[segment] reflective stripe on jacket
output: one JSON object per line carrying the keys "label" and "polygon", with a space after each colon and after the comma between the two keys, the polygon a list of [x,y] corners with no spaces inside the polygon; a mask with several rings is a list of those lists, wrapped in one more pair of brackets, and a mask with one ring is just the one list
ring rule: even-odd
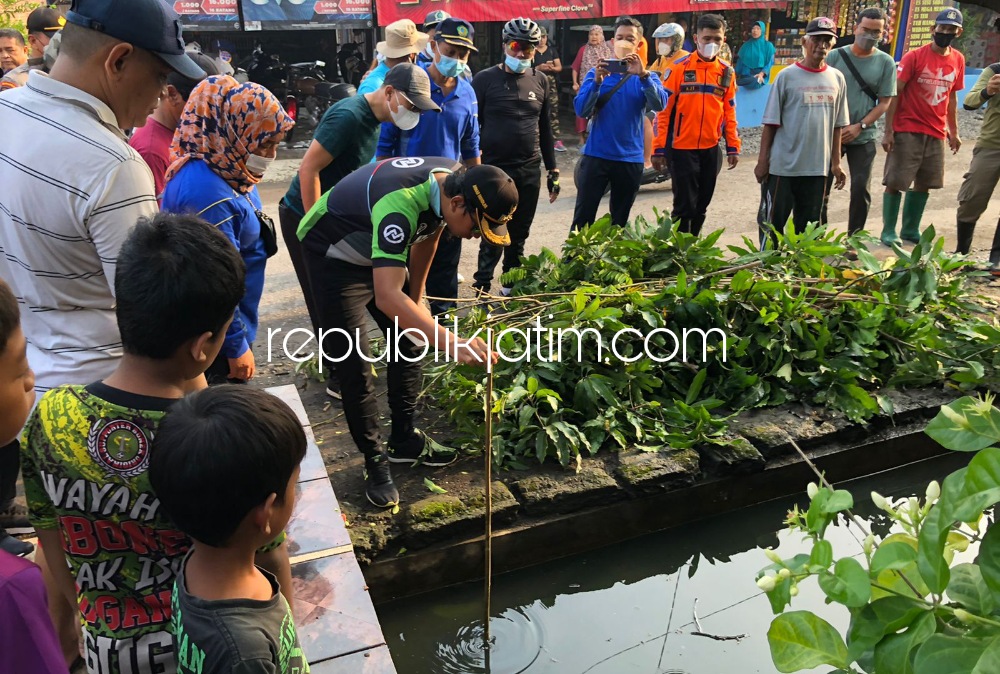
{"label": "reflective stripe on jacket", "polygon": [[725,134],[727,154],[736,155],[741,152],[741,142],[737,131],[735,100],[736,88],[735,73],[728,63],[718,58],[711,61],[703,60],[698,53],[693,53],[675,62],[664,84],[668,97],[667,107],[657,115],[654,148],[656,154],[664,155],[669,141],[671,149],[684,150],[709,149],[718,144]]}

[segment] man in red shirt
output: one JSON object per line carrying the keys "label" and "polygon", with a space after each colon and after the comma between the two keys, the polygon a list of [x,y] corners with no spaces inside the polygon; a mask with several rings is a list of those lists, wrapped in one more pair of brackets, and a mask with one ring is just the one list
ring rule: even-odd
{"label": "man in red shirt", "polygon": [[[167,78],[167,83],[158,105],[142,127],[136,129],[129,142],[130,146],[137,151],[150,168],[154,177],[155,191],[158,201],[165,185],[165,174],[170,163],[169,150],[175,131],[189,95],[198,82],[185,77],[173,71]],[[210,76],[219,75],[219,68],[216,61],[200,53],[189,53],[190,57]]]}
{"label": "man in red shirt", "polygon": [[932,33],[933,42],[905,54],[898,66],[897,96],[891,103],[886,116],[886,130],[882,145],[888,154],[884,171],[883,221],[882,242],[890,246],[901,241],[895,230],[903,192],[907,193],[903,209],[901,236],[903,240],[915,243],[920,239],[920,223],[931,189],[941,189],[944,184],[944,145],[946,137],[953,153],[957,153],[961,146],[957,121],[957,94],[964,86],[965,57],[949,45],[962,34],[963,17],[959,10],[947,7],[939,13]]}

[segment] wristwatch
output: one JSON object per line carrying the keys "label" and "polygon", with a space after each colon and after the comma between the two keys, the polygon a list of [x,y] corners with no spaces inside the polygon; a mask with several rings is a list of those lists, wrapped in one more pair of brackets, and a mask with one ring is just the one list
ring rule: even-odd
{"label": "wristwatch", "polygon": [[862,121],[863,122],[859,122],[859,127],[860,125],[861,130],[865,130],[871,127],[867,124]]}

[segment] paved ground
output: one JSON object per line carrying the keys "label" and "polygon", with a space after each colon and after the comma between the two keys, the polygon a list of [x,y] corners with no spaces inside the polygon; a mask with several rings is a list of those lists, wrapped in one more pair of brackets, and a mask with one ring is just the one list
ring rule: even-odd
{"label": "paved ground", "polygon": [[[288,330],[308,325],[300,291],[286,253],[282,250],[269,264],[266,291],[261,313],[261,328],[255,349],[261,370],[259,384],[269,386],[296,382],[313,424],[336,491],[349,515],[369,517],[371,512],[361,496],[360,457],[349,437],[339,403],[330,403],[319,384],[294,376],[292,363],[273,354],[274,360],[266,367],[268,328]],[[708,214],[706,229],[725,228],[722,244],[739,243],[741,235],[755,238],[759,189],[751,173],[758,157],[748,154],[734,171],[723,171],[715,197]],[[538,252],[543,246],[558,251],[568,231],[576,194],[570,175],[578,155],[574,149],[558,156],[565,175],[562,194],[555,204],[540,203],[526,253]],[[933,224],[946,239],[948,247],[954,247],[957,193],[971,158],[974,139],[966,130],[966,144],[956,156],[948,155],[946,187],[932,194],[923,220],[924,225]],[[297,160],[278,160],[261,191],[267,210],[276,218],[277,204],[297,166]],[[673,202],[669,183],[657,186],[643,187],[631,212],[653,218],[654,209],[669,211]],[[981,219],[974,246],[974,255],[985,258],[1000,211],[1000,204],[993,204]],[[881,175],[885,155],[880,151],[876,161],[873,208],[867,227],[877,235],[881,227]],[[400,485],[405,500],[427,495],[421,483],[427,469],[396,472],[405,476]],[[848,195],[846,190],[832,195],[829,212],[833,227],[846,229]],[[479,464],[464,463],[446,471],[452,487],[461,488],[462,476],[470,472],[474,475]],[[467,241],[460,270],[469,281],[475,269],[476,244]],[[963,122],[974,127],[976,122],[970,113]],[[461,288],[461,294],[472,295],[467,282]]]}

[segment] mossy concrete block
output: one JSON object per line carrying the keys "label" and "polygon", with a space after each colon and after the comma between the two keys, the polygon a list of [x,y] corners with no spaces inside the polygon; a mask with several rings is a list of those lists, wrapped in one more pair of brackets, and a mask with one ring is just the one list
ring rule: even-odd
{"label": "mossy concrete block", "polygon": [[765,461],[764,457],[746,438],[732,434],[726,434],[726,444],[722,445],[712,444],[699,447],[699,453],[702,460],[702,466],[705,473],[712,476],[725,476],[758,472],[764,469]]}
{"label": "mossy concrete block", "polygon": [[597,505],[603,505],[625,496],[616,481],[597,461],[587,461],[582,464],[581,472],[566,471],[528,477],[516,481],[511,484],[512,491],[518,498],[527,514],[534,516],[566,513]]}
{"label": "mossy concrete block", "polygon": [[626,488],[642,492],[659,491],[666,491],[693,484],[699,473],[699,453],[693,449],[674,450],[669,448],[665,448],[657,452],[646,452],[635,450],[619,454],[619,464],[616,470],[616,474]]}
{"label": "mossy concrete block", "polygon": [[897,424],[931,419],[937,414],[941,406],[952,403],[964,394],[960,392],[941,389],[929,389],[891,389],[880,392],[890,401],[893,407],[892,421]]}
{"label": "mossy concrete block", "polygon": [[[479,492],[460,497],[449,494],[434,495],[416,502],[406,507],[402,523],[406,544],[413,548],[424,547],[443,540],[469,536],[482,531],[485,517],[485,493]],[[501,482],[495,481],[492,485],[492,506],[494,526],[511,522],[516,516],[519,506],[509,489]]]}
{"label": "mossy concrete block", "polygon": [[732,430],[746,439],[768,460],[787,455],[794,452],[791,436],[774,420],[763,413],[757,412],[753,412],[738,416],[730,425]]}

